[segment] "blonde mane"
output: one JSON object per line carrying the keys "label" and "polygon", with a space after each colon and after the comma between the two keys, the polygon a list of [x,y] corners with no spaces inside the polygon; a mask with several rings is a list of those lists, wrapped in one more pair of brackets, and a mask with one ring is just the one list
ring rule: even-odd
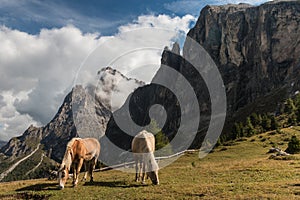
{"label": "blonde mane", "polygon": [[76,140],[81,140],[81,138],[72,138],[67,144],[67,149],[73,148],[72,147],[73,145]]}
{"label": "blonde mane", "polygon": [[67,144],[66,150],[61,164],[61,168],[65,166],[68,168],[69,171],[72,163],[72,160],[70,152],[72,151],[72,147],[75,141],[77,140],[81,140],[81,138],[72,138]]}

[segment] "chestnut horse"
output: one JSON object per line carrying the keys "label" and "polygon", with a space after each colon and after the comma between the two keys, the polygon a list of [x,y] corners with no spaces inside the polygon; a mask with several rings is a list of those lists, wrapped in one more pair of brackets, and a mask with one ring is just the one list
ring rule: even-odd
{"label": "chestnut horse", "polygon": [[100,145],[98,140],[94,138],[73,138],[68,142],[67,146],[62,162],[58,171],[58,177],[59,189],[63,189],[66,182],[69,176],[69,173],[71,169],[71,166],[73,166],[73,186],[76,186],[78,182],[78,176],[82,166],[84,162],[85,166],[85,173],[83,179],[86,179],[87,173],[87,169],[90,176],[90,182],[93,182],[93,171],[100,153]]}
{"label": "chestnut horse", "polygon": [[147,177],[150,177],[152,183],[156,185],[159,184],[158,173],[158,165],[156,161],[154,156],[155,144],[155,139],[152,133],[146,132],[148,131],[143,130],[135,136],[132,142],[132,151],[135,159],[136,179],[137,183],[139,180],[141,175],[141,171],[142,171],[142,175],[141,180],[144,185],[145,181],[145,176],[147,173]]}

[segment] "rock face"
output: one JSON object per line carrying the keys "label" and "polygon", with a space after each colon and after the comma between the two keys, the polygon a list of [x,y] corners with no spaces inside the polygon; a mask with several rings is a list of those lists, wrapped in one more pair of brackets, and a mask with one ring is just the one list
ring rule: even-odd
{"label": "rock face", "polygon": [[[218,6],[207,6],[202,10],[199,18],[194,28],[189,31],[188,36],[204,47],[216,64],[224,82],[227,98],[227,118],[222,134],[229,134],[233,122],[243,120],[253,112],[276,112],[279,103],[288,97],[294,95],[300,88],[300,1],[295,1],[274,2],[267,3],[257,7],[245,4]],[[130,108],[130,116],[135,123],[141,126],[145,126],[150,122],[149,109],[152,105],[159,103],[164,106],[168,114],[163,130],[170,140],[174,137],[179,127],[181,114],[177,99],[168,88],[164,88],[153,83],[135,91],[128,101]],[[178,45],[174,44],[172,51],[164,50],[161,63],[171,67],[184,76],[192,86],[198,99],[201,115],[197,137],[192,144],[192,148],[199,148],[210,121],[210,101],[205,83],[190,63],[178,55]],[[124,149],[129,149],[132,138],[119,128],[114,119],[111,117],[105,134],[116,144]],[[197,59],[200,55],[189,55],[191,48],[190,43],[184,43],[183,52],[183,58]],[[168,74],[162,66],[154,77],[152,83],[159,79],[168,78]],[[126,115],[126,105],[116,112],[118,116]],[[174,77],[174,85],[179,84],[178,77]],[[139,129],[132,126],[132,132],[137,133]]]}
{"label": "rock face", "polygon": [[[294,94],[300,87],[300,37],[299,33],[300,25],[300,1],[275,1],[255,7],[246,4],[221,6],[208,6],[203,9],[199,18],[194,28],[187,35],[201,44],[211,56],[217,65],[221,73],[226,88],[227,100],[227,122],[224,131],[227,132],[231,129],[231,122],[238,120],[242,120],[253,112],[275,112],[279,102]],[[188,50],[189,47],[184,47]]]}
{"label": "rock face", "polygon": [[234,6],[230,5],[224,6],[208,6],[203,9],[195,27],[187,35],[198,42],[207,50],[218,66],[226,86],[228,102],[228,110],[230,113],[235,112],[239,109],[276,90],[287,89],[286,95],[293,94],[300,86],[299,78],[300,72],[300,38],[299,34],[300,24],[300,5],[299,1],[289,2],[273,2],[264,4],[258,7],[254,7],[244,4]]}
{"label": "rock face", "polygon": [[13,161],[23,157],[31,153],[40,144],[40,148],[48,158],[55,160],[56,162],[60,162],[64,154],[67,142],[74,137],[95,137],[99,139],[105,132],[107,123],[111,115],[111,108],[109,100],[111,97],[110,95],[115,91],[115,95],[119,97],[118,102],[113,105],[117,108],[118,104],[123,104],[128,94],[138,87],[144,84],[143,82],[133,79],[127,78],[119,72],[109,67],[107,67],[98,72],[99,78],[99,82],[97,86],[92,86],[90,85],[84,88],[79,85],[74,87],[70,93],[65,98],[63,103],[54,117],[46,126],[37,128],[38,127],[30,126],[21,136],[13,138],[5,145],[0,150],[0,155],[4,153],[6,161],[1,161],[2,156],[0,159],[1,163],[8,161],[13,165]]}

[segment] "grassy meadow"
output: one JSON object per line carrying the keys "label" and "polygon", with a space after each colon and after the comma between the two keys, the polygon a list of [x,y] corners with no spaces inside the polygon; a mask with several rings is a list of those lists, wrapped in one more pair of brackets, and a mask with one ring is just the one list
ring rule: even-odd
{"label": "grassy meadow", "polygon": [[69,180],[64,190],[57,190],[57,182],[44,179],[0,183],[0,199],[111,199],[109,200],[118,199],[300,199],[300,155],[295,155],[289,156],[284,159],[268,159],[270,155],[266,153],[273,145],[285,151],[289,139],[293,135],[300,137],[300,127],[292,127],[290,128],[282,129],[281,133],[275,132],[269,132],[230,142],[218,147],[206,157],[202,159],[198,159],[198,152],[186,153],[175,162],[159,171],[160,185],[156,186],[151,185],[148,179],[146,185],[134,182],[134,174],[130,174],[114,170],[95,173],[95,183],[91,184],[87,182],[80,182],[78,186],[74,188],[71,185],[71,180]]}

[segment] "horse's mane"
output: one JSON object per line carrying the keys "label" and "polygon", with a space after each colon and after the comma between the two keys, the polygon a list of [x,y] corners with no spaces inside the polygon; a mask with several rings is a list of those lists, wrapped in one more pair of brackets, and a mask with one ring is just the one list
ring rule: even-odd
{"label": "horse's mane", "polygon": [[77,140],[81,140],[81,138],[72,138],[67,144],[67,145],[63,159],[61,164],[61,168],[65,166],[64,165],[68,168],[69,171],[70,169],[70,167],[72,163],[72,159],[70,153],[71,150],[72,152],[72,147],[75,141]]}
{"label": "horse's mane", "polygon": [[81,138],[75,138],[77,137],[73,138],[67,143],[67,149],[73,148],[72,147],[73,145],[76,140],[81,140]]}

